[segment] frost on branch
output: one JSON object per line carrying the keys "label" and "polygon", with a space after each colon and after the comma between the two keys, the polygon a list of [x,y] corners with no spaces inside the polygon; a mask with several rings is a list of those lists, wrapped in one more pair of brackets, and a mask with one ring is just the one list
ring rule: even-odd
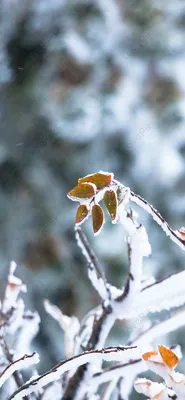
{"label": "frost on branch", "polygon": [[[185,272],[181,271],[158,282],[153,276],[149,276],[147,281],[143,275],[143,265],[147,257],[151,256],[151,248],[146,230],[130,207],[133,201],[150,213],[169,237],[173,241],[184,250],[185,246],[184,228],[173,230],[159,213],[148,202],[114,179],[113,174],[101,171],[79,179],[76,187],[67,194],[69,198],[80,203],[77,209],[75,224],[76,241],[84,256],[88,277],[92,285],[98,294],[100,301],[98,306],[88,312],[80,322],[77,317],[64,315],[60,309],[46,300],[44,304],[48,314],[58,322],[59,326],[64,332],[64,340],[65,358],[50,370],[34,376],[27,383],[19,371],[39,362],[38,355],[32,352],[31,341],[38,331],[40,319],[36,312],[25,311],[21,293],[26,291],[26,287],[20,279],[14,276],[16,265],[12,262],[4,297],[1,305],[0,336],[1,365],[0,385],[3,391],[3,400],[19,399],[66,400],[108,400],[114,398],[128,400],[133,387],[149,399],[167,400],[172,399],[185,400],[185,375],[175,371],[182,354],[178,345],[168,349],[161,343],[155,351],[153,341],[184,325],[185,315],[185,292],[184,288]],[[104,215],[109,217],[112,223],[118,223],[122,224],[128,251],[128,272],[126,281],[121,283],[119,287],[115,287],[108,281],[101,264],[91,247],[81,226],[91,215],[93,231],[95,235],[101,232],[104,221]],[[117,320],[132,321],[132,328],[127,342],[120,345],[108,346],[109,333]],[[168,319],[162,319],[154,324],[148,314],[176,308]],[[162,378],[162,383],[153,382],[148,379],[137,377],[142,373],[150,369]],[[10,349],[7,338],[13,334],[16,338],[16,345],[14,349]],[[104,361],[112,363],[107,366]]]}

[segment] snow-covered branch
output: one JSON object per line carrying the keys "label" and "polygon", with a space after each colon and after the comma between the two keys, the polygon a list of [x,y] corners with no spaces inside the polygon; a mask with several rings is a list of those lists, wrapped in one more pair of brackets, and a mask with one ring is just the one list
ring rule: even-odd
{"label": "snow-covered branch", "polygon": [[[78,179],[78,185],[67,194],[72,200],[80,202],[76,216],[76,238],[87,263],[88,276],[92,285],[100,296],[100,304],[89,312],[80,322],[77,317],[64,315],[60,309],[49,302],[45,300],[45,309],[58,323],[60,328],[64,331],[66,360],[60,362],[50,370],[40,375],[35,375],[25,383],[19,371],[39,361],[38,356],[34,353],[29,355],[31,342],[39,330],[40,316],[35,312],[25,311],[24,303],[21,297],[21,293],[26,291],[26,287],[21,280],[14,275],[16,267],[15,263],[11,262],[4,298],[0,306],[0,353],[1,357],[0,370],[0,386],[9,400],[26,398],[30,396],[40,400],[47,400],[51,398],[57,400],[110,400],[112,394],[117,392],[119,397],[128,400],[135,380],[135,390],[146,395],[151,399],[157,398],[165,400],[172,398],[180,400],[185,399],[185,376],[175,371],[176,366],[181,356],[180,348],[176,345],[169,349],[161,345],[157,347],[159,351],[152,350],[152,344],[157,338],[183,326],[185,309],[178,310],[167,319],[152,324],[147,314],[185,305],[185,294],[184,287],[185,275],[184,271],[177,273],[158,281],[152,276],[145,282],[143,275],[143,261],[152,253],[147,233],[144,226],[139,223],[135,212],[129,208],[129,200],[133,201],[150,213],[157,222],[171,239],[184,250],[185,246],[185,227],[174,231],[159,213],[146,201],[115,180],[112,174],[101,172]],[[100,233],[104,220],[104,212],[99,203],[102,199],[113,224],[118,222],[122,223],[128,250],[128,275],[125,286],[118,288],[108,283],[100,263],[93,251],[84,233],[79,226],[91,215],[94,234]],[[125,346],[106,347],[106,342],[114,323],[118,319],[126,321],[133,318],[137,323],[132,323],[132,331]],[[162,376],[164,382],[160,384],[141,378],[136,379],[137,375],[149,369]],[[6,344],[6,337],[16,337],[16,344],[14,350]],[[109,368],[104,368],[103,361],[117,362]],[[8,379],[11,384],[2,386]],[[140,318],[139,324],[136,318]]]}
{"label": "snow-covered branch", "polygon": [[92,384],[98,386],[106,382],[108,382],[115,378],[115,376],[118,378],[131,373],[137,375],[137,374],[147,370],[147,368],[143,362],[141,357],[137,359],[133,359],[132,361],[123,364],[121,363],[113,367],[105,369],[105,370],[94,374],[92,380]]}
{"label": "snow-covered branch", "polygon": [[155,208],[139,195],[131,191],[130,194],[130,199],[141,207],[150,214],[153,218],[159,225],[170,239],[176,243],[183,250],[185,250],[185,233],[181,227],[179,230],[173,230],[161,215]]}
{"label": "snow-covered branch", "polygon": [[14,374],[14,372],[20,370],[30,367],[31,365],[39,363],[40,360],[38,354],[34,352],[35,353],[33,353],[29,355],[25,355],[22,357],[16,360],[11,362],[1,373],[0,378],[0,387],[8,380],[10,376]]}
{"label": "snow-covered branch", "polygon": [[[122,294],[115,299],[119,303],[123,301],[126,297],[128,303],[135,297],[140,293],[142,276],[143,258],[149,256],[151,253],[151,248],[149,243],[147,234],[145,229],[142,225],[135,222],[131,211],[127,212],[122,207],[119,213],[120,221],[123,225],[126,231],[127,237],[129,261],[129,271],[127,284]],[[121,312],[122,317],[123,319],[123,315]],[[129,304],[126,305],[129,307]]]}
{"label": "snow-covered branch", "polygon": [[185,314],[185,310],[183,307],[183,309],[172,314],[171,317],[167,317],[167,318],[157,323],[151,323],[151,325],[141,333],[131,342],[128,343],[130,344],[136,344],[141,347],[146,346],[146,343],[152,343],[157,337],[165,335],[178,329],[183,326],[184,326]]}
{"label": "snow-covered branch", "polygon": [[4,314],[11,310],[11,309],[16,307],[16,305],[17,299],[21,291],[22,292],[26,292],[27,290],[26,286],[23,283],[21,279],[17,278],[14,274],[15,271],[17,266],[15,262],[13,260],[10,264],[10,265],[7,284],[6,286],[5,293],[3,301],[1,310],[3,314]]}
{"label": "snow-covered branch", "polygon": [[10,396],[8,400],[16,400],[21,399],[25,396],[38,391],[43,387],[54,381],[59,379],[65,372],[71,369],[78,367],[87,363],[99,364],[99,361],[116,361],[129,360],[134,357],[137,352],[139,356],[139,351],[136,346],[132,346],[128,347],[118,346],[120,347],[110,347],[99,350],[91,350],[75,356],[69,359],[59,363],[53,368],[49,371],[39,376],[34,379],[32,379],[20,388],[12,395]]}
{"label": "snow-covered branch", "polygon": [[76,237],[78,246],[80,247],[85,258],[87,262],[88,274],[88,276],[92,284],[99,294],[102,299],[106,299],[109,298],[110,294],[109,286],[104,275],[100,264],[90,245],[89,244],[87,239],[80,227],[76,227],[75,229],[76,233]]}
{"label": "snow-covered branch", "polygon": [[45,308],[48,314],[50,314],[59,324],[62,329],[65,333],[65,353],[68,358],[72,357],[75,353],[76,338],[79,332],[80,328],[80,324],[78,318],[74,316],[68,317],[69,316],[63,314],[61,310],[56,306],[52,304],[47,300],[45,300],[44,303]]}
{"label": "snow-covered branch", "polygon": [[137,303],[134,302],[131,311],[131,317],[137,316],[140,311],[144,309],[146,313],[155,312],[163,310],[168,310],[173,307],[177,307],[185,304],[185,293],[184,286],[185,274],[185,270],[176,274],[174,274],[167,278],[161,281],[157,282],[150,286],[145,288],[140,294],[137,300]]}

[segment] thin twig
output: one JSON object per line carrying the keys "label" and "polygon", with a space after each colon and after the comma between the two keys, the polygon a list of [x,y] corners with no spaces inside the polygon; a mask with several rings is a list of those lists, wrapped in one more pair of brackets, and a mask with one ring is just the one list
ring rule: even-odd
{"label": "thin twig", "polygon": [[143,198],[139,195],[131,191],[130,194],[130,199],[140,206],[152,216],[154,220],[158,223],[166,234],[170,236],[171,240],[173,241],[180,247],[184,250],[185,250],[185,240],[181,239],[176,233],[169,225],[159,212],[149,203]]}
{"label": "thin twig", "polygon": [[86,252],[90,262],[92,263],[97,273],[98,277],[101,277],[104,281],[106,284],[106,280],[104,275],[99,261],[97,257],[93,251],[88,241],[86,236],[80,227],[75,227],[76,235],[78,235],[77,240],[79,239]]}

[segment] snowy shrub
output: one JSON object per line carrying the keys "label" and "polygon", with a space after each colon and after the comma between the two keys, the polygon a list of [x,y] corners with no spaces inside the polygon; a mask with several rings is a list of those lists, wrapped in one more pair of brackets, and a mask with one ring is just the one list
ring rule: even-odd
{"label": "snowy shrub", "polygon": [[[21,280],[14,275],[16,267],[15,263],[11,262],[4,298],[1,305],[0,334],[1,369],[0,384],[2,391],[3,399],[24,399],[54,400],[81,399],[86,400],[129,399],[132,388],[151,399],[176,399],[181,400],[185,398],[185,375],[175,370],[181,356],[179,345],[168,348],[160,343],[156,351],[153,347],[153,340],[184,325],[185,310],[182,306],[185,302],[185,270],[157,282],[153,276],[143,280],[143,259],[151,254],[151,248],[145,228],[137,219],[137,215],[130,207],[131,202],[135,202],[151,215],[173,242],[185,251],[185,227],[174,231],[159,213],[148,202],[114,179],[113,173],[99,172],[79,179],[77,186],[68,193],[69,198],[80,203],[77,209],[75,225],[75,229],[77,242],[85,258],[88,276],[94,288],[98,293],[100,300],[99,306],[91,310],[80,322],[76,316],[66,316],[55,306],[45,300],[45,310],[57,321],[65,333],[65,347],[66,359],[60,362],[50,370],[39,376],[34,368],[31,379],[25,383],[20,371],[32,367],[39,362],[39,355],[30,352],[30,345],[32,340],[38,332],[40,319],[38,314],[26,311],[20,294],[26,291],[26,287]],[[118,288],[110,284],[102,270],[101,266],[80,226],[88,217],[92,217],[93,230],[95,235],[100,234],[104,221],[104,212],[100,204],[102,200],[112,222],[122,224],[128,249],[128,261],[129,267],[127,282],[123,288]],[[106,347],[107,338],[116,320],[138,319],[140,315],[145,321],[141,324],[134,324],[127,343],[122,343],[118,346]],[[158,312],[162,310],[168,310],[175,307],[179,308],[167,319],[154,324],[148,317],[148,313]],[[150,370],[162,377],[162,383],[154,382],[137,376]],[[108,368],[103,361],[112,363]]]}

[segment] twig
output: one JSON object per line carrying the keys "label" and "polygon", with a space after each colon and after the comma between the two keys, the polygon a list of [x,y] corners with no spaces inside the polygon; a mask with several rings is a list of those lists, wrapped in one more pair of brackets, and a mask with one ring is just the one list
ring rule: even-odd
{"label": "twig", "polygon": [[97,257],[93,251],[88,241],[86,236],[80,227],[75,227],[75,228],[77,243],[81,249],[84,256],[87,261],[88,267],[88,276],[91,281],[92,284],[98,292],[101,298],[106,299],[110,299],[110,289],[105,276],[102,270],[102,268],[99,261]]}
{"label": "twig", "polygon": [[139,367],[139,373],[141,370],[145,370],[144,365],[143,366],[141,369],[142,359],[140,358],[129,361],[128,363],[121,364],[108,368],[103,371],[97,373],[93,375],[92,382],[93,385],[97,385],[98,386],[113,379],[115,376],[119,378],[119,377],[123,376],[124,372],[129,368],[132,369],[133,365],[138,365]]}
{"label": "twig", "polygon": [[181,249],[185,251],[185,240],[181,239],[169,225],[166,221],[156,209],[149,203],[143,198],[139,195],[131,191],[130,194],[130,199],[140,206],[152,216],[154,220],[158,223],[166,234],[168,236],[170,236],[171,240],[175,242]]}
{"label": "twig", "polygon": [[[104,274],[103,274],[101,266],[97,257],[90,246],[90,244],[89,244],[86,236],[80,227],[75,227],[76,236],[77,242],[82,250],[82,251],[88,262],[93,264],[98,276],[99,277],[104,280],[105,283],[106,281]],[[85,253],[86,251],[86,255]]]}

